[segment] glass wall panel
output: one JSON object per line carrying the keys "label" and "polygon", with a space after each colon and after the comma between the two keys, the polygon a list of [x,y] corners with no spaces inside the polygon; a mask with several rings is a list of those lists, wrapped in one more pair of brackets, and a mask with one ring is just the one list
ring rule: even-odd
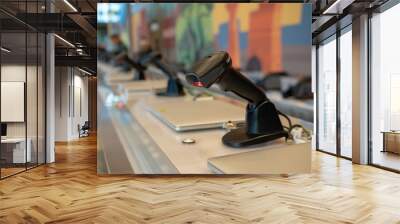
{"label": "glass wall panel", "polygon": [[[0,178],[4,178],[41,164],[45,163],[45,61],[46,57],[45,46],[46,42],[45,35],[35,28],[24,23],[26,13],[43,13],[45,1],[0,1],[0,8],[8,12],[0,11],[0,44],[1,48],[0,67],[1,94],[0,101],[0,116],[2,137],[0,147]],[[33,15],[33,19],[38,18]]]}
{"label": "glass wall panel", "polygon": [[[39,95],[38,88],[39,64],[39,34],[36,29],[27,27],[27,51],[28,55],[27,66],[27,109],[27,142],[30,143],[31,151],[31,161],[27,164],[28,168],[34,167],[38,165],[39,154],[38,153],[38,99]],[[26,12],[35,14],[40,12],[40,5],[38,1],[28,1],[27,4]],[[33,20],[38,20],[34,22],[39,23],[37,15],[30,19]]]}
{"label": "glass wall panel", "polygon": [[399,95],[400,97],[400,67],[399,58],[400,46],[399,42],[400,38],[400,31],[397,27],[400,20],[400,3],[384,12],[373,16],[371,20],[372,38],[372,44],[371,55],[372,59],[371,88],[371,107],[370,116],[372,122],[371,127],[372,152],[370,156],[373,164],[397,170],[400,170],[400,104]]}
{"label": "glass wall panel", "polygon": [[336,122],[336,75],[336,41],[335,37],[333,37],[325,43],[320,44],[318,48],[318,111],[318,137],[317,148],[320,150],[332,153],[336,153],[336,135],[337,131]]}
{"label": "glass wall panel", "polygon": [[[1,88],[1,121],[3,130],[1,144],[2,178],[22,171],[26,170],[26,163],[31,161],[30,143],[27,139],[26,110],[26,91],[27,87],[26,82],[27,72],[27,68],[26,64],[27,60],[27,38],[26,31],[23,25],[13,26],[8,26],[11,24],[2,23],[1,36]],[[12,20],[8,15],[0,14],[1,18],[6,18]],[[20,3],[22,8],[24,3]]]}
{"label": "glass wall panel", "polygon": [[351,29],[340,36],[340,140],[340,149],[341,155],[350,158],[352,157],[352,34]]}

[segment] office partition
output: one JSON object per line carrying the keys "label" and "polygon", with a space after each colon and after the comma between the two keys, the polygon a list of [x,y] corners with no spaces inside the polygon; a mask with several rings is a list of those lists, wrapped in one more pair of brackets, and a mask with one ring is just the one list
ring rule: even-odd
{"label": "office partition", "polygon": [[[45,82],[45,46],[46,42],[44,33],[25,23],[28,13],[40,13],[46,9],[42,7],[46,1],[0,1],[0,45],[1,49],[0,64],[0,80],[1,100],[0,109],[1,113],[0,118],[1,124],[6,128],[6,132],[2,137],[0,147],[0,179],[5,178],[45,163],[45,91],[46,87]],[[17,14],[10,13],[10,10],[15,10]]]}
{"label": "office partition", "polygon": [[[2,50],[1,63],[1,71],[0,86],[2,94],[1,113],[2,117],[1,122],[7,125],[7,132],[6,136],[2,136],[0,147],[1,153],[1,178],[6,177],[26,170],[27,166],[27,162],[30,162],[31,156],[31,142],[27,138],[26,111],[27,69],[26,60],[27,56],[26,41],[26,33],[16,31],[4,32],[2,29],[1,40],[1,47],[5,46],[9,51]],[[15,97],[16,102],[11,102]]]}

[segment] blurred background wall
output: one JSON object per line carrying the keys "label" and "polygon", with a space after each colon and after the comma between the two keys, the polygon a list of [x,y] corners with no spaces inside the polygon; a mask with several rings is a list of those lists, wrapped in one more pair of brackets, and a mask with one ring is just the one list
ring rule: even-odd
{"label": "blurred background wall", "polygon": [[311,70],[311,21],[308,17],[311,13],[311,5],[303,4],[225,3],[187,3],[183,4],[169,3],[134,3],[132,4],[99,4],[98,18],[99,26],[98,43],[107,46],[107,36],[116,33],[120,33],[123,40],[132,52],[138,51],[143,40],[149,42],[153,48],[162,52],[166,60],[176,63],[188,68],[196,61],[202,57],[217,50],[228,51],[232,57],[234,66],[247,71],[260,71],[265,74],[285,71],[294,76],[310,76]]}

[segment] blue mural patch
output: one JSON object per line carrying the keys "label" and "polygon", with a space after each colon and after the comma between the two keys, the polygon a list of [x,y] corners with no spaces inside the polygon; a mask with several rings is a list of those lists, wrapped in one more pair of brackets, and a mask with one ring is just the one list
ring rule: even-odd
{"label": "blue mural patch", "polygon": [[312,9],[310,4],[304,4],[304,6],[302,12],[302,16],[301,23],[297,25],[293,26],[289,26],[282,28],[282,41],[283,45],[311,45],[311,24],[312,18],[309,16],[312,15]]}

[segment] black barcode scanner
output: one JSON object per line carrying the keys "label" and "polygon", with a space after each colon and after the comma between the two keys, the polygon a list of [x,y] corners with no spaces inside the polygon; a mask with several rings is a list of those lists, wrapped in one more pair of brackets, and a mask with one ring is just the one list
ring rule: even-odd
{"label": "black barcode scanner", "polygon": [[162,57],[160,53],[155,51],[151,51],[143,54],[136,60],[131,59],[126,53],[121,54],[116,58],[120,61],[126,62],[138,71],[139,75],[139,80],[144,80],[145,78],[144,71],[147,69],[148,65],[152,64],[156,67],[161,70],[164,75],[168,78],[167,88],[165,92],[158,92],[157,95],[162,96],[180,96],[184,95],[183,87],[178,77],[177,76],[175,71],[162,61]]}
{"label": "black barcode scanner", "polygon": [[222,141],[225,145],[236,148],[249,146],[267,142],[280,138],[288,138],[288,133],[284,130],[280,120],[278,112],[272,102],[266,97],[265,93],[239,72],[233,69],[231,59],[228,53],[221,51],[212,54],[204,58],[194,65],[191,71],[185,74],[187,82],[194,86],[209,88],[212,84],[217,83],[225,91],[230,91],[247,100],[248,104],[246,110],[246,126],[237,128],[232,130],[223,136]]}
{"label": "black barcode scanner", "polygon": [[168,77],[168,81],[167,88],[166,92],[161,92],[157,93],[157,95],[162,96],[180,96],[184,95],[183,87],[175,71],[169,67],[166,63],[162,61],[162,56],[159,52],[155,51],[151,51],[140,58],[139,63],[145,65],[152,64],[159,69]]}
{"label": "black barcode scanner", "polygon": [[138,62],[132,59],[124,52],[125,53],[122,53],[117,56],[116,57],[116,61],[120,63],[126,63],[133,68],[138,72],[138,80],[145,80],[145,76],[144,71],[146,70],[146,66],[145,66]]}

